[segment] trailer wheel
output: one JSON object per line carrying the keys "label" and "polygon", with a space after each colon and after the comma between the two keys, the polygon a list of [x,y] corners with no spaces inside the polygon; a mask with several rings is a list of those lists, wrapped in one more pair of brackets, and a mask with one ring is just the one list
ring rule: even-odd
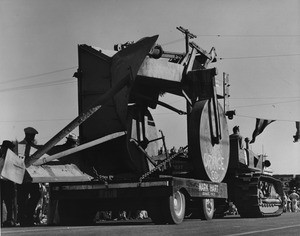
{"label": "trailer wheel", "polygon": [[157,202],[158,204],[154,206],[149,207],[148,212],[150,217],[155,224],[167,224],[165,223],[174,224],[180,224],[183,220],[185,215],[186,203],[184,194],[179,191],[177,191],[170,196],[166,198],[162,199],[159,199]]}
{"label": "trailer wheel", "polygon": [[176,224],[180,224],[183,220],[185,215],[186,203],[184,194],[179,191],[176,192],[172,194],[169,198],[169,206],[170,218],[168,222],[169,223]]}
{"label": "trailer wheel", "polygon": [[202,199],[202,207],[200,217],[203,220],[212,220],[212,217],[213,219],[215,209],[214,208],[214,199],[210,198],[206,198]]}

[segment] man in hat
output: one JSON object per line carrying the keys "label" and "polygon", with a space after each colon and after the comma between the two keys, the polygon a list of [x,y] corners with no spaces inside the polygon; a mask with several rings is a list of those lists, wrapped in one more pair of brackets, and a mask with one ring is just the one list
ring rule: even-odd
{"label": "man in hat", "polygon": [[247,165],[248,165],[248,159],[247,154],[244,148],[243,142],[243,138],[240,134],[239,126],[234,126],[233,129],[233,134],[230,135],[230,142],[234,141],[232,142],[236,143],[237,142],[238,155],[238,159],[240,163]]}
{"label": "man in hat", "polygon": [[[21,226],[34,226],[34,217],[35,209],[39,200],[41,196],[38,183],[32,183],[23,181],[23,184],[17,185],[18,211],[18,219]],[[35,135],[39,133],[37,130],[31,127],[28,127],[24,129],[25,134],[25,138],[19,143],[25,145],[24,156],[26,161],[30,156],[30,150],[32,147],[37,148],[41,147],[37,145],[35,139]]]}
{"label": "man in hat", "polygon": [[77,135],[73,133],[70,133],[66,138],[67,140],[65,144],[63,144],[69,148],[72,148],[78,146],[78,140],[79,142]]}
{"label": "man in hat", "polygon": [[25,137],[20,143],[21,144],[28,144],[33,147],[41,147],[37,145],[36,144],[35,136],[38,134],[38,131],[32,127],[28,127],[24,129]]}
{"label": "man in hat", "polygon": [[[55,146],[46,153],[49,155],[54,155],[54,154],[62,152],[71,148],[73,148],[79,145],[79,139],[77,135],[73,133],[71,133],[66,137],[66,141],[64,144]],[[57,164],[70,164],[68,163],[78,164],[78,159],[79,157],[77,153],[75,153],[61,158],[60,157],[59,162],[56,163]],[[56,164],[55,163],[51,163],[54,164]]]}
{"label": "man in hat", "polygon": [[243,149],[244,148],[243,143],[243,138],[240,134],[239,126],[234,126],[233,129],[233,134],[230,135],[230,139],[234,139],[238,140],[240,150],[241,149]]}

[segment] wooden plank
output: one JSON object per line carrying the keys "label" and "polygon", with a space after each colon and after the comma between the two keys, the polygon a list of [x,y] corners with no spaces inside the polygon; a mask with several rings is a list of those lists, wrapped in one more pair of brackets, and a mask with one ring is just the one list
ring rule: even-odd
{"label": "wooden plank", "polygon": [[75,153],[83,150],[97,145],[108,141],[113,139],[117,138],[126,134],[126,132],[122,131],[124,132],[119,132],[115,133],[102,137],[98,139],[81,145],[58,153],[51,156],[45,156],[37,160],[33,165],[38,166],[59,158]]}
{"label": "wooden plank", "polygon": [[92,177],[80,171],[79,169],[76,165],[72,164],[67,164],[69,165],[55,165],[51,166],[49,165],[37,166],[33,166],[33,165],[27,168],[26,170],[32,179],[32,182],[39,182],[37,183],[46,182],[74,182],[81,181],[79,182],[89,181],[93,178]]}

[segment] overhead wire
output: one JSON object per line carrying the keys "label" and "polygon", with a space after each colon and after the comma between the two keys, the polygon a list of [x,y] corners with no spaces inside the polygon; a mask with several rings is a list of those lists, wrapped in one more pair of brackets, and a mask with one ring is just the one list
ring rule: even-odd
{"label": "overhead wire", "polygon": [[[30,89],[57,85],[71,83],[76,82],[72,79],[63,79],[63,80],[48,82],[50,83],[40,83],[29,85],[14,87],[13,88],[1,89],[0,92],[3,92],[17,90]],[[47,75],[61,72],[77,68],[77,66],[73,66],[75,67],[70,67],[62,69],[38,74],[29,76],[26,76],[10,80],[2,81],[1,80],[0,84],[4,84],[19,81],[35,78]],[[267,58],[276,57],[282,57],[299,56],[300,54],[296,53],[297,54],[290,54],[268,55],[251,56],[233,57],[220,57],[219,60],[249,59]],[[196,35],[202,37],[300,37],[300,35]],[[274,105],[278,104],[296,102],[300,101],[300,100],[295,100],[291,101],[288,101],[272,103],[257,104],[241,106],[237,106],[234,108],[240,108],[257,106]],[[54,121],[65,121],[70,119],[40,119],[41,120],[15,121],[0,121],[1,122],[36,122],[41,121],[39,122]],[[274,97],[264,98],[230,98],[233,99],[271,99],[292,98],[300,98],[298,97],[280,97],[282,98]],[[184,40],[184,37],[179,39],[173,40],[166,43],[162,44],[162,46],[173,44]],[[170,112],[163,113],[155,113],[152,115],[162,115],[175,114]],[[246,116],[242,115],[238,115],[236,116],[252,118],[258,118],[256,117]],[[282,121],[288,121],[292,122],[292,120],[279,120]],[[171,103],[175,103],[181,100],[176,101]]]}
{"label": "overhead wire", "polygon": [[10,121],[0,120],[0,123],[16,123],[31,122],[47,122],[51,121],[49,122],[54,121],[69,121],[73,119],[74,118],[61,118],[55,119],[56,118],[52,119],[44,119],[28,120],[14,120]]}
{"label": "overhead wire", "polygon": [[241,117],[249,118],[254,119],[252,118],[258,119],[273,120],[277,121],[292,122],[298,122],[297,120],[293,120],[281,119],[275,119],[271,118],[273,119],[268,118],[258,117],[253,116],[249,116],[237,114],[234,116]]}
{"label": "overhead wire", "polygon": [[[29,85],[15,87],[11,88],[1,89],[0,92],[4,92],[8,91],[19,90],[37,88],[57,85],[75,82],[70,79],[64,79],[64,80],[49,82],[51,83],[41,83]],[[0,84],[2,84],[23,80],[30,79],[43,76],[68,70],[76,68],[76,66],[72,66],[74,67],[70,67],[62,69],[52,71],[38,74],[29,76],[21,77],[16,79],[4,81],[1,81]],[[200,37],[204,36],[204,37],[208,36],[227,37],[299,37],[300,35],[223,35],[217,34],[219,35],[196,35]],[[272,57],[295,56],[299,56],[300,54],[283,54],[279,55],[264,55],[256,56],[234,57],[222,57],[218,58],[221,60],[234,59],[248,59],[261,58]],[[184,40],[184,38],[180,38],[163,44],[164,45],[166,45],[178,42]],[[275,103],[269,104],[261,104],[242,106],[238,106],[241,107],[259,106],[266,105],[272,105]],[[270,98],[241,98],[244,99],[272,99]],[[283,103],[296,102],[294,101],[288,101],[284,102],[280,102]],[[239,99],[237,98],[230,98],[233,99]]]}
{"label": "overhead wire", "polygon": [[[216,37],[220,38],[221,37],[235,37],[240,38],[238,37],[244,38],[248,38],[246,37],[253,38],[265,38],[263,37],[272,38],[293,38],[300,37],[300,35],[296,34],[297,35],[287,35],[283,34],[271,35],[265,35],[259,34],[247,35],[229,34],[228,35],[224,34],[198,34],[195,36],[200,37]],[[173,44],[178,42],[183,41],[185,40],[184,36],[183,38],[180,38],[161,44],[163,46]]]}
{"label": "overhead wire", "polygon": [[21,77],[14,79],[2,81],[0,81],[0,84],[4,84],[18,81],[30,79],[40,77],[46,75],[52,74],[65,71],[70,70],[76,68],[77,68],[77,66],[73,66],[73,67],[64,68],[64,69],[55,70],[48,72],[38,74],[27,76]]}
{"label": "overhead wire", "polygon": [[300,37],[300,35],[297,34],[293,35],[279,34],[273,34],[268,35],[262,34],[251,34],[253,35],[247,34],[243,35],[235,34],[203,34],[198,34],[197,37],[247,37],[254,38],[259,37],[257,38],[269,37],[267,38],[274,37],[272,38],[281,37],[279,38],[286,37],[292,37],[292,38],[296,37]]}
{"label": "overhead wire", "polygon": [[274,105],[286,103],[299,102],[300,100],[299,98],[298,100],[286,101],[279,102],[273,103],[275,102],[271,103],[255,104],[250,105],[236,106],[233,108],[243,108],[248,107],[261,106],[270,105]]}
{"label": "overhead wire", "polygon": [[[248,59],[266,58],[283,57],[299,56],[300,54],[300,53],[297,53],[293,54],[286,54],[268,55],[249,56],[230,57],[217,57],[217,59],[221,60]],[[300,37],[300,35],[197,35],[195,36],[204,37],[210,37],[214,36],[221,37]],[[185,40],[185,38],[181,38],[174,40],[161,44],[161,46],[164,46],[172,44]]]}
{"label": "overhead wire", "polygon": [[297,99],[299,98],[300,100],[300,97],[233,97],[235,98],[229,97],[229,99],[238,100],[238,99],[245,100],[243,99],[248,100],[257,100],[272,99]]}
{"label": "overhead wire", "polygon": [[39,83],[28,85],[21,86],[9,88],[4,89],[0,89],[0,93],[3,92],[5,92],[19,90],[31,89],[45,87],[58,85],[70,83],[75,83],[74,79],[67,78],[67,79],[60,80],[58,81],[54,81],[47,83]]}
{"label": "overhead wire", "polygon": [[[281,104],[286,103],[299,102],[300,100],[300,99],[297,100],[287,101],[271,103],[255,104],[250,105],[236,106],[232,107],[232,109],[240,108],[251,107],[258,106],[273,105]],[[153,113],[153,115],[162,115],[173,114],[175,113],[169,112],[162,112],[160,113]]]}
{"label": "overhead wire", "polygon": [[164,46],[172,44],[183,41],[186,39],[184,38],[178,38],[180,39],[176,39],[165,43],[161,44],[161,46]]}
{"label": "overhead wire", "polygon": [[[0,81],[0,84],[4,84],[18,81],[30,79],[40,77],[42,76],[60,72],[72,69],[77,68],[77,66],[72,66],[74,67],[70,67],[43,73],[38,74],[34,75],[26,76],[14,79],[4,81]],[[226,37],[299,37],[300,35],[222,35],[218,34],[214,35],[202,35],[200,34],[196,36],[203,37],[209,36]],[[296,56],[300,55],[300,54],[284,54],[280,55],[266,55],[254,56],[234,57],[219,57],[219,60],[244,59],[265,58],[273,57]],[[13,88],[5,89],[0,90],[0,92],[15,90],[27,89],[32,88],[31,85],[27,85],[29,86],[22,86]],[[178,38],[180,39],[173,40],[163,44],[161,45],[166,45],[175,43],[184,40],[184,38]],[[53,84],[49,84],[49,86],[53,85],[57,85],[55,81]],[[42,86],[42,84],[37,84],[37,87]],[[46,84],[45,82],[45,86],[48,86],[47,82]]]}
{"label": "overhead wire", "polygon": [[[2,89],[0,89],[0,92],[5,92],[17,90],[31,89],[36,88],[51,86],[59,85],[64,84],[76,82],[71,80],[74,80],[69,78],[67,79],[58,80],[44,83],[38,83],[27,85],[20,86]],[[48,72],[38,74],[27,76],[22,77],[10,80],[2,81],[0,81],[0,84],[5,84],[13,82],[26,80],[44,76],[47,75],[61,72],[76,68],[77,68],[75,65],[74,67],[70,67],[62,69],[50,71]]]}
{"label": "overhead wire", "polygon": [[282,57],[299,56],[300,54],[300,53],[295,53],[297,54],[285,54],[271,55],[267,55],[251,56],[247,56],[231,57],[220,57],[217,59],[222,60],[226,60],[243,59],[250,59],[267,58]]}

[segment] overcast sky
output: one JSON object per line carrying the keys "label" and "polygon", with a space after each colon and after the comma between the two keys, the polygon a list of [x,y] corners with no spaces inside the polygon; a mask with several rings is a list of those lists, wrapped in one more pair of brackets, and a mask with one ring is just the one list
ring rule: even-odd
{"label": "overcast sky", "polygon": [[[183,35],[175,28],[180,25],[199,37],[193,40],[208,52],[212,46],[216,48],[219,59],[214,66],[218,68],[220,80],[223,72],[229,73],[231,94],[230,103],[231,108],[236,110],[237,116],[228,122],[230,131],[234,125],[239,125],[243,136],[250,138],[255,127],[255,118],[273,119],[277,121],[270,124],[251,146],[252,150],[258,153],[264,152],[268,155],[275,173],[300,173],[300,143],[293,143],[293,136],[296,132],[295,121],[300,121],[300,5],[300,1],[264,0],[200,0],[161,0],[157,1],[129,0],[93,0],[0,0],[0,102],[1,106],[0,121],[0,141],[7,139],[23,139],[23,129],[28,126],[34,126],[39,132],[37,139],[40,144],[44,143],[77,116],[77,90],[76,79],[71,77],[77,68],[77,44],[93,45],[112,50],[114,44],[129,41],[136,41],[145,36],[159,35],[158,41],[166,51],[184,52]],[[184,117],[180,117],[163,108],[152,110],[158,128],[163,130],[169,147],[177,147],[186,145],[186,122]],[[182,98],[174,96],[164,96],[164,100],[183,110],[185,102]]]}

